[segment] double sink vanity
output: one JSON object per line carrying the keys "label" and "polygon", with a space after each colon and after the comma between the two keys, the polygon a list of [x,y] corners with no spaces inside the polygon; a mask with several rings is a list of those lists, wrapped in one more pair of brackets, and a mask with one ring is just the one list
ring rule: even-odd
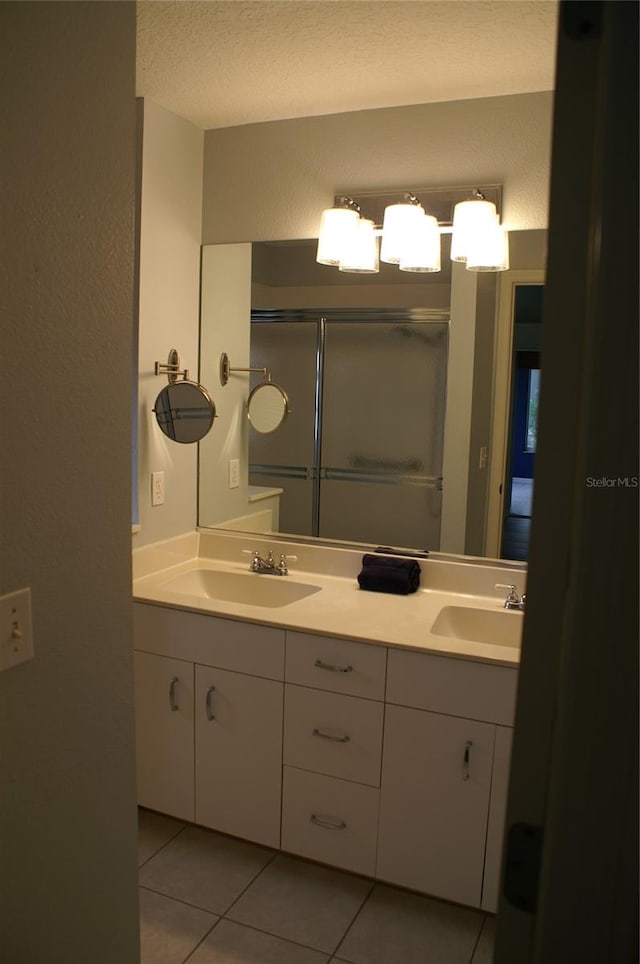
{"label": "double sink vanity", "polygon": [[[359,590],[357,579],[363,551],[319,545],[283,543],[244,533],[197,532],[133,551],[138,802],[148,808],[216,830],[437,897],[490,911],[496,910],[523,613],[503,608],[507,591],[497,584],[515,584],[522,593],[526,573],[519,567],[451,557],[420,559],[421,583],[418,592],[405,596]],[[269,549],[293,555],[287,575],[265,575],[251,571],[246,549],[265,557]]]}

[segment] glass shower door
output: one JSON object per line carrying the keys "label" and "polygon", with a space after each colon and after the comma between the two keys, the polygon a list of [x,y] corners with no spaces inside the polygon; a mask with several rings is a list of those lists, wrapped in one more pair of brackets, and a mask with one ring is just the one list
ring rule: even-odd
{"label": "glass shower door", "polygon": [[[317,536],[335,540],[431,549],[439,549],[442,496],[442,469],[448,335],[448,323],[442,314],[412,308],[403,314],[395,310],[373,309],[304,311],[254,311],[251,319],[251,366],[269,368],[273,379],[288,392],[292,413],[280,429],[269,436],[250,431],[250,484],[282,488],[279,529],[282,533]],[[252,384],[261,379],[254,374]]]}
{"label": "glass shower door", "polygon": [[328,320],[326,328],[322,430],[320,509],[319,536],[369,543],[429,549],[439,548],[442,495],[442,472],[448,327],[446,323],[400,323],[375,320],[375,310],[371,321]]}
{"label": "glass shower door", "polygon": [[[251,367],[268,367],[274,381],[287,392],[291,413],[273,434],[261,435],[250,428],[249,455],[249,481],[251,485],[282,488],[284,494],[280,497],[279,530],[284,534],[315,535],[313,523],[315,468],[316,370],[317,327],[315,321],[317,314],[311,322],[253,319],[251,327]],[[262,381],[261,376],[251,375],[251,387]]]}

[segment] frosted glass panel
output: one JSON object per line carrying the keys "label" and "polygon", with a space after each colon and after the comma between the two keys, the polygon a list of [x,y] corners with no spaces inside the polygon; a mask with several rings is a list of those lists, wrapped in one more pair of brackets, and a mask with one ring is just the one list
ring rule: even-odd
{"label": "frosted glass panel", "polygon": [[279,473],[271,475],[267,472],[250,472],[249,480],[251,484],[282,489],[284,493],[280,496],[279,511],[279,532],[293,535],[314,535],[312,523],[313,517],[313,481],[303,479],[282,477]]}
{"label": "frosted glass panel", "polygon": [[441,475],[446,387],[447,327],[445,323],[348,323],[335,322],[327,325],[325,364],[322,461],[323,466],[417,474],[433,478]]}
{"label": "frosted glass panel", "polygon": [[[309,466],[313,463],[314,443],[314,413],[316,346],[316,327],[313,323],[295,322],[254,322],[251,326],[251,367],[265,367],[270,370],[273,381],[281,386],[288,395],[291,412],[277,431],[269,435],[261,435],[249,429],[249,459],[252,464],[272,464],[298,466]],[[262,380],[261,376],[253,374],[250,379],[252,388]]]}
{"label": "frosted glass panel", "polygon": [[367,543],[373,545],[394,545],[418,549],[437,550],[440,543],[440,525],[442,493],[439,489],[398,484],[372,484],[326,480],[322,481],[320,508],[320,537]]}

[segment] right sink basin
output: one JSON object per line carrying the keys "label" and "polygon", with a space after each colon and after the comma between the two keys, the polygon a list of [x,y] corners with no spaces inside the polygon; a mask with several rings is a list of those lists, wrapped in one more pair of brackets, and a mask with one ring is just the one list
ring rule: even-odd
{"label": "right sink basin", "polygon": [[432,634],[486,644],[520,648],[523,619],[523,613],[516,610],[494,610],[457,606],[446,606],[441,609],[430,630]]}

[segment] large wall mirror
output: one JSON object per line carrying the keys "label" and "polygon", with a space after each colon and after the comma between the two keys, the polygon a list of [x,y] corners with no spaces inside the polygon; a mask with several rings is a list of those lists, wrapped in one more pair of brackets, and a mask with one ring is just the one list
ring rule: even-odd
{"label": "large wall mirror", "polygon": [[[214,360],[222,339],[248,367],[267,368],[287,392],[291,414],[277,431],[266,435],[255,432],[246,416],[246,400],[260,376],[243,375],[219,395],[220,431],[200,442],[199,525],[339,543],[392,546],[526,561],[535,450],[536,411],[540,366],[540,310],[546,252],[546,231],[524,231],[511,234],[511,270],[500,274],[472,274],[443,255],[442,273],[399,277],[395,268],[384,265],[378,275],[347,275],[315,262],[315,240],[212,246],[203,249],[200,379],[214,391]],[[227,463],[232,457],[241,460],[240,485],[229,489]]]}

